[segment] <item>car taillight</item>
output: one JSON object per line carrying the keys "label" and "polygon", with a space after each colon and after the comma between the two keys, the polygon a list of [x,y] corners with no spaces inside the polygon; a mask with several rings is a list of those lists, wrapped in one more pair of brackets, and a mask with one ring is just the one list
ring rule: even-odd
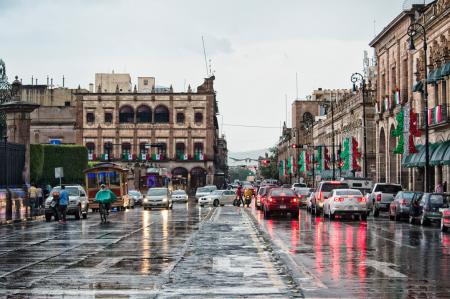
{"label": "car taillight", "polygon": [[450,216],[450,210],[444,210],[443,213],[444,216]]}
{"label": "car taillight", "polygon": [[376,201],[381,201],[382,198],[381,194],[377,194],[376,199]]}
{"label": "car taillight", "polygon": [[334,200],[336,202],[343,202],[344,200],[344,198],[342,197],[335,197]]}
{"label": "car taillight", "polygon": [[322,200],[322,196],[324,194],[321,192],[319,192],[318,197],[319,200]]}
{"label": "car taillight", "polygon": [[299,200],[295,197],[293,199],[292,197],[292,202],[295,203]]}
{"label": "car taillight", "polygon": [[366,198],[365,197],[361,197],[357,199],[359,203],[360,202],[362,203],[366,202]]}
{"label": "car taillight", "polygon": [[404,199],[403,198],[400,202],[400,205],[405,206],[407,205],[407,201]]}
{"label": "car taillight", "polygon": [[273,202],[273,198],[271,197],[269,197],[268,200],[268,202],[272,203]]}

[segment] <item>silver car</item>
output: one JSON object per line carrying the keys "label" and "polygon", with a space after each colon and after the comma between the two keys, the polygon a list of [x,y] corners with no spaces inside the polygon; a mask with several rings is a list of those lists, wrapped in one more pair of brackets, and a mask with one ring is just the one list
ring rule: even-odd
{"label": "silver car", "polygon": [[187,202],[189,198],[189,197],[185,190],[176,190],[172,192],[172,198],[173,202]]}
{"label": "silver car", "polygon": [[217,190],[217,187],[215,186],[211,186],[212,185],[208,186],[202,187],[197,188],[195,196],[195,197],[198,201],[199,199],[200,198],[207,195],[216,190]]}
{"label": "silver car", "polygon": [[[86,220],[88,211],[89,205],[88,199],[86,195],[86,192],[82,186],[78,185],[66,185],[65,189],[69,196],[69,202],[67,208],[67,215],[74,215],[78,221],[81,217]],[[51,190],[50,195],[45,202],[45,218],[47,222],[51,221],[53,215],[55,219],[59,216],[54,215],[54,210],[51,206],[53,199],[53,194],[56,192],[60,193],[61,191],[60,185]]]}
{"label": "silver car", "polygon": [[201,197],[200,196],[199,203],[200,206],[209,205],[217,206],[221,205],[222,206],[226,204],[231,205],[236,197],[235,193],[231,190],[217,190],[205,196]]}
{"label": "silver car", "polygon": [[172,209],[173,205],[172,198],[171,194],[168,188],[152,188],[147,191],[147,193],[145,196],[143,201],[143,205],[144,209],[161,208]]}
{"label": "silver car", "polygon": [[128,193],[129,198],[133,200],[134,202],[133,209],[135,205],[142,205],[143,197],[142,193],[136,190],[130,190]]}

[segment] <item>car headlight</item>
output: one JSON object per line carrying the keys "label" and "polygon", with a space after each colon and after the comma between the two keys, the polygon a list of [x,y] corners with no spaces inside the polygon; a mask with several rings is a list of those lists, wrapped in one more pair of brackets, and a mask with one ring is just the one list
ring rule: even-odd
{"label": "car headlight", "polygon": [[162,199],[163,202],[167,202],[168,200],[168,198],[166,197]]}
{"label": "car headlight", "polygon": [[146,203],[148,202],[148,198],[146,196],[144,199],[145,204]]}

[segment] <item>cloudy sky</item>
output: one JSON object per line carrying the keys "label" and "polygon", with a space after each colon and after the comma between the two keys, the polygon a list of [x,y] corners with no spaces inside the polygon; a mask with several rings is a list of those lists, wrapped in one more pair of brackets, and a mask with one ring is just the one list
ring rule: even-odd
{"label": "cloudy sky", "polygon": [[[279,124],[285,120],[285,96],[291,102],[296,96],[296,71],[299,78],[299,97],[304,97],[316,88],[350,88],[350,73],[362,70],[363,50],[369,50],[369,41],[401,11],[404,0],[227,0],[46,0],[0,0],[0,57],[5,61],[10,79],[17,75],[29,84],[32,75],[44,84],[48,74],[58,84],[62,83],[62,76],[66,76],[66,86],[87,88],[97,72],[129,72],[134,80],[138,76],[155,76],[157,85],[169,86],[171,83],[176,91],[183,91],[187,85],[198,86],[206,75],[201,36],[205,38],[207,55],[215,73],[220,112],[219,123],[224,123],[223,130],[227,137],[230,151],[239,151],[265,148],[275,144],[280,133]],[[248,128],[237,126],[241,124],[276,128]]]}

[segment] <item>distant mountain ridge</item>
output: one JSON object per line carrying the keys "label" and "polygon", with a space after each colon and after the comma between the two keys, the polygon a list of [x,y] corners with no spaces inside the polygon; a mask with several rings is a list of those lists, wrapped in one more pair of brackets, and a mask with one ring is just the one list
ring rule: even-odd
{"label": "distant mountain ridge", "polygon": [[248,151],[236,152],[231,152],[233,151],[228,152],[228,164],[229,166],[246,165],[255,165],[257,164],[256,160],[249,163],[247,163],[244,161],[235,161],[230,158],[240,159],[244,159],[248,158],[253,159],[257,159],[261,156],[263,156],[264,157],[266,152],[269,153],[269,149],[261,149],[257,150]]}

